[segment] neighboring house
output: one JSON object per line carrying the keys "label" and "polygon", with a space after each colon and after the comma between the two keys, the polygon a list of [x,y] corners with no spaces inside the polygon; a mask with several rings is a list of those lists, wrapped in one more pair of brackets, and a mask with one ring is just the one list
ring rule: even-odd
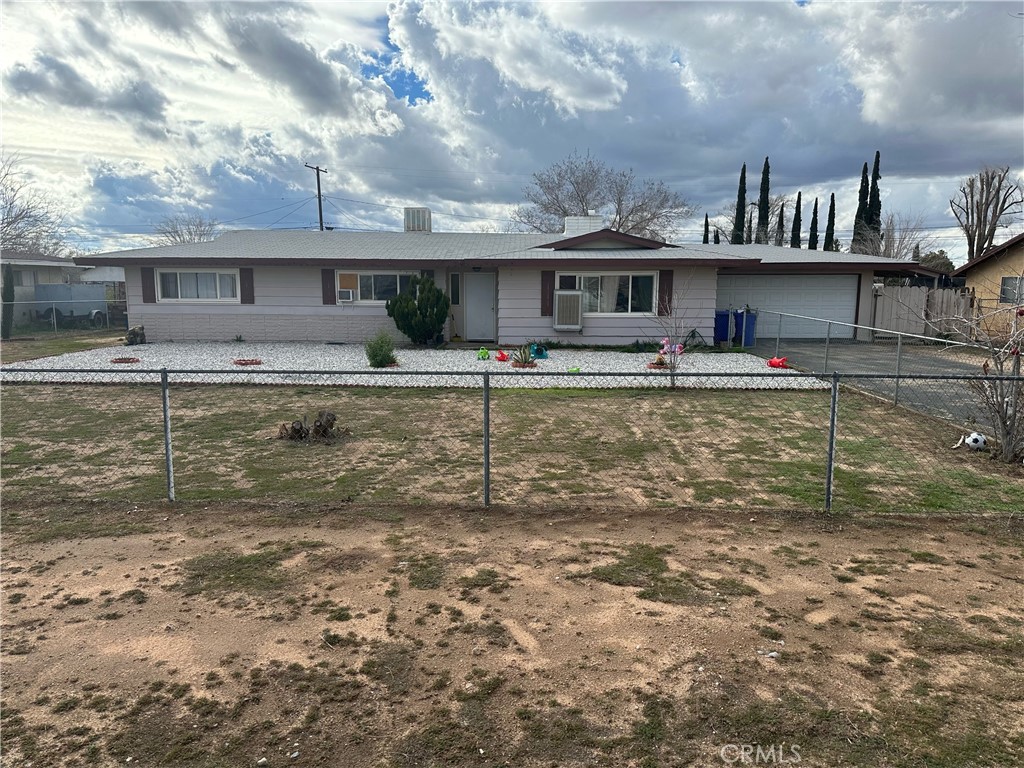
{"label": "neighboring house", "polygon": [[[399,336],[383,305],[415,274],[429,274],[453,301],[445,337],[481,343],[518,344],[532,339],[603,345],[662,338],[668,326],[695,330],[711,342],[716,309],[748,305],[851,322],[869,318],[873,276],[914,273],[919,265],[880,258],[760,246],[673,245],[602,229],[600,216],[568,217],[564,234],[432,233],[428,209],[406,209],[405,232],[229,231],[211,242],[157,247],[79,257],[78,264],[125,267],[130,324],[143,325],[150,340],[214,340],[363,342],[383,329]],[[786,336],[823,336],[823,323],[787,326]]]}
{"label": "neighboring house", "polygon": [[107,323],[107,314],[115,308],[106,306],[108,301],[124,300],[124,270],[119,267],[90,268],[77,264],[71,259],[41,254],[9,251],[0,254],[0,284],[2,284],[3,265],[10,263],[14,282],[15,326],[27,326],[35,322],[52,323],[51,315],[56,310],[58,319],[83,316],[87,319],[101,312],[101,323]]}
{"label": "neighboring house", "polygon": [[1024,321],[1017,318],[1016,310],[1024,305],[1024,232],[999,245],[990,247],[982,255],[952,272],[951,277],[964,277],[966,289],[973,293],[975,301],[975,316],[980,326],[988,335],[996,337],[1007,335],[1016,324]]}

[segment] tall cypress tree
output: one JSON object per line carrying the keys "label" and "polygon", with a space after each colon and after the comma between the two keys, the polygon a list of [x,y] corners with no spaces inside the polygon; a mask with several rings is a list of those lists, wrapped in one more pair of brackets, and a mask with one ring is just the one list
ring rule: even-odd
{"label": "tall cypress tree", "polygon": [[758,206],[758,218],[755,239],[755,243],[767,244],[768,240],[769,201],[770,183],[769,177],[770,175],[769,158],[766,156],[763,167],[761,180],[759,201]]}
{"label": "tall cypress tree", "polygon": [[735,214],[734,223],[730,241],[731,244],[744,244],[744,222],[743,218],[746,211],[746,166],[744,162],[742,167],[739,181]]}
{"label": "tall cypress tree", "polygon": [[802,192],[798,191],[791,235],[790,243],[790,247],[799,249],[801,246],[801,235],[802,221],[801,217],[802,197]]}
{"label": "tall cypress tree", "polygon": [[816,197],[813,205],[808,244],[808,250],[817,250],[818,244],[818,198]]}
{"label": "tall cypress tree", "polygon": [[751,244],[753,239],[753,212],[752,210],[748,212],[744,240],[744,244]]}
{"label": "tall cypress tree", "polygon": [[834,248],[835,216],[835,198],[834,193],[830,195],[830,201],[827,220],[823,250],[828,251],[838,250]]}
{"label": "tall cypress tree", "polygon": [[868,203],[865,220],[869,228],[876,237],[880,236],[881,228],[881,209],[880,194],[878,186],[878,182],[880,178],[880,152],[876,151],[871,178]]}
{"label": "tall cypress tree", "polygon": [[713,236],[713,244],[720,244],[720,231],[716,226]]}
{"label": "tall cypress tree", "polygon": [[778,247],[782,247],[784,236],[785,206],[785,202],[784,199],[780,206],[774,244]]}
{"label": "tall cypress tree", "polygon": [[705,216],[704,229],[702,243],[705,244],[709,244],[709,217],[707,212]]}
{"label": "tall cypress tree", "polygon": [[851,253],[868,253],[869,230],[867,218],[868,212],[869,194],[868,165],[865,161],[863,166],[861,183],[859,191],[857,211],[855,217],[853,233],[851,244]]}

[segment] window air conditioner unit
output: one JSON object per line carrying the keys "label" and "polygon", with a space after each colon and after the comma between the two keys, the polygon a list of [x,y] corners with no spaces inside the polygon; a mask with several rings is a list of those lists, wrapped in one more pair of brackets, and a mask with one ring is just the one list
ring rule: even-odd
{"label": "window air conditioner unit", "polygon": [[557,331],[582,331],[583,303],[583,291],[557,290],[554,293],[553,320],[553,329]]}
{"label": "window air conditioner unit", "polygon": [[338,302],[350,302],[354,301],[354,289],[338,289]]}

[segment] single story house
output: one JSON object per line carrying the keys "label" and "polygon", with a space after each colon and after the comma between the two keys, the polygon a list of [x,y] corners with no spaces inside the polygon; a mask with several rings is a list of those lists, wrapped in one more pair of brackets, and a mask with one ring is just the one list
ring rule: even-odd
{"label": "single story house", "polygon": [[[209,242],[164,246],[78,257],[79,265],[124,267],[130,324],[144,326],[149,340],[217,340],[363,342],[383,329],[399,336],[384,304],[415,274],[429,274],[445,291],[453,303],[444,338],[509,346],[534,339],[609,346],[664,337],[667,330],[698,333],[711,342],[716,309],[748,306],[849,322],[869,323],[874,276],[920,272],[919,265],[876,257],[761,246],[667,244],[605,229],[599,216],[568,217],[562,234],[433,233],[428,208],[410,208],[405,211],[405,232],[230,231]],[[787,337],[823,336],[823,323],[791,324],[786,327]]]}
{"label": "single story house", "polygon": [[1016,309],[1024,306],[1024,232],[999,245],[990,247],[978,257],[955,270],[950,277],[964,277],[966,289],[973,293],[976,319],[985,332],[996,337],[1007,334],[1015,322],[1023,322],[1016,319]]}

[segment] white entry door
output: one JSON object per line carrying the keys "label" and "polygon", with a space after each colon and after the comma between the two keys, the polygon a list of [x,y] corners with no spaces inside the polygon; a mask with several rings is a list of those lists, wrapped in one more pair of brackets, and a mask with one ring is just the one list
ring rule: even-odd
{"label": "white entry door", "polygon": [[496,273],[464,273],[465,335],[466,341],[494,341],[496,337]]}

